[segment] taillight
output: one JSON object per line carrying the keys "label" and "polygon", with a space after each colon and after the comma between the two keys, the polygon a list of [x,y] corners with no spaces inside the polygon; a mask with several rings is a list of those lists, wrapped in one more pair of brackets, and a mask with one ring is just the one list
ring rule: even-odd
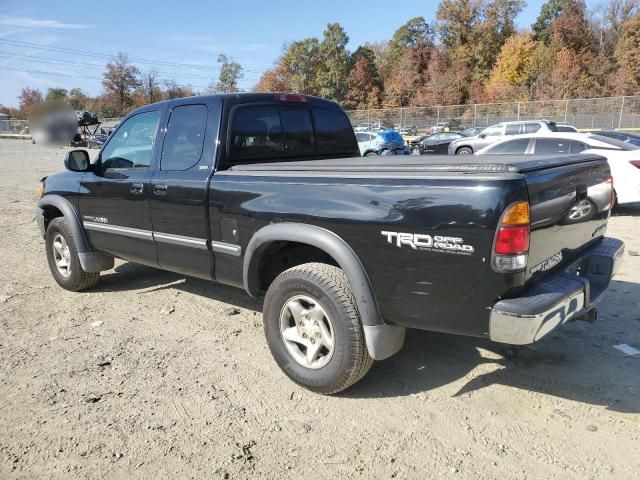
{"label": "taillight", "polygon": [[275,100],[283,102],[306,103],[308,102],[308,100],[305,96],[296,94],[289,94],[284,93],[280,94],[275,94]]}
{"label": "taillight", "polygon": [[633,160],[628,163],[630,163],[637,168],[639,168],[640,170],[640,160]]}
{"label": "taillight", "polygon": [[528,252],[529,248],[529,244],[530,230],[528,224],[527,226],[509,227],[501,227],[498,231],[495,242],[495,253],[509,255],[519,254]]}
{"label": "taillight", "polygon": [[496,271],[503,272],[513,272],[525,269],[527,264],[530,241],[530,211],[528,202],[524,201],[520,201],[512,204],[503,212],[496,233],[494,244],[493,266]]}
{"label": "taillight", "polygon": [[615,204],[615,194],[613,177],[608,177],[605,181],[604,183],[609,185],[610,189],[610,194],[609,211],[610,213],[613,208]]}

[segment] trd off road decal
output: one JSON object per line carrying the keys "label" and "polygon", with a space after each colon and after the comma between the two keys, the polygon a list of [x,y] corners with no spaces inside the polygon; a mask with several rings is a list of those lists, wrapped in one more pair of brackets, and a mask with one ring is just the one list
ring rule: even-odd
{"label": "trd off road decal", "polygon": [[381,231],[381,234],[386,237],[389,244],[393,244],[399,248],[406,246],[415,250],[420,250],[465,255],[470,255],[475,251],[473,246],[464,243],[464,238],[438,235],[418,234],[402,232]]}

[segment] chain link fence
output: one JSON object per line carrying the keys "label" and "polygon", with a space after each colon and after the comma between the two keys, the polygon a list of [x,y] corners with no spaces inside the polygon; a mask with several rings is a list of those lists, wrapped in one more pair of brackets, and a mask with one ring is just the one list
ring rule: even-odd
{"label": "chain link fence", "polygon": [[572,125],[581,130],[598,129],[640,129],[640,96],[625,96],[604,98],[540,101],[422,107],[395,108],[346,111],[354,127],[370,128],[391,127],[398,129],[410,129],[414,127],[420,132],[437,125],[454,129],[473,127],[484,127],[507,121],[545,119]]}
{"label": "chain link fence", "polygon": [[29,122],[26,120],[0,120],[0,135],[12,135],[16,136],[23,135],[30,135],[29,126]]}
{"label": "chain link fence", "polygon": [[[387,128],[408,129],[415,128],[419,134],[428,128],[438,125],[455,129],[471,127],[484,127],[505,121],[546,119],[561,123],[570,124],[581,130],[602,129],[640,129],[640,96],[624,96],[603,98],[478,104],[443,106],[375,109],[346,111],[354,127],[377,129],[381,127]],[[25,120],[0,120],[0,136],[30,136],[29,122]],[[101,118],[102,128],[111,128],[119,122],[120,118]]]}

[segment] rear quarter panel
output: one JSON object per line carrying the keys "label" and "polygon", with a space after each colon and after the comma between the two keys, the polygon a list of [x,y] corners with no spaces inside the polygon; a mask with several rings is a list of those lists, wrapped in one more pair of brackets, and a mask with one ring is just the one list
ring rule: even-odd
{"label": "rear quarter panel", "polygon": [[[523,280],[517,276],[497,274],[490,267],[491,250],[497,220],[507,204],[526,198],[526,188],[520,175],[499,178],[477,175],[442,175],[429,178],[394,178],[390,176],[335,178],[321,175],[291,176],[279,171],[277,176],[257,175],[244,171],[223,171],[215,174],[211,183],[210,205],[213,237],[218,239],[220,219],[231,219],[238,222],[239,242],[244,251],[252,236],[260,228],[272,222],[298,222],[320,226],[334,232],[347,242],[362,261],[374,289],[380,311],[385,321],[415,328],[482,336],[488,332],[489,308],[500,294]],[[407,244],[398,245],[395,236],[391,242],[384,232],[454,237],[473,248],[473,252],[450,251],[438,248],[413,248]],[[241,285],[242,258],[219,254],[216,258],[216,277],[221,281]]]}

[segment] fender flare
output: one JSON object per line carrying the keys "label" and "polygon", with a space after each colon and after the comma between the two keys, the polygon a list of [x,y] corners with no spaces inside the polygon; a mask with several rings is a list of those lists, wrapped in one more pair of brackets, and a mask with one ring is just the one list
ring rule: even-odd
{"label": "fender flare", "polygon": [[89,244],[82,224],[76,210],[66,198],[56,194],[52,194],[42,197],[37,203],[37,207],[43,210],[47,207],[53,207],[59,210],[67,220],[69,224],[82,269],[86,272],[97,272],[113,268],[114,264],[114,259],[112,257],[95,252]]}
{"label": "fender flare", "polygon": [[368,350],[372,358],[379,360],[390,357],[402,348],[405,336],[405,328],[385,323],[379,311],[368,276],[358,257],[348,244],[339,236],[324,228],[307,224],[284,222],[267,225],[258,230],[251,239],[246,249],[243,262],[243,281],[245,290],[252,296],[257,296],[259,292],[258,275],[259,259],[268,245],[275,241],[291,241],[311,245],[330,255],[344,272],[349,282],[354,295],[362,323]]}
{"label": "fender flare", "polygon": [[323,251],[334,259],[338,265],[344,272],[348,279],[355,297],[357,306],[364,325],[377,325],[384,324],[378,308],[368,276],[362,264],[356,254],[344,240],[334,233],[324,228],[307,224],[283,222],[267,225],[256,232],[247,246],[243,264],[243,280],[245,289],[251,296],[257,296],[259,288],[257,271],[261,254],[269,244],[275,241],[291,241],[311,245]]}
{"label": "fender flare", "polygon": [[68,221],[72,232],[78,253],[88,253],[93,251],[89,246],[85,232],[76,210],[66,198],[56,194],[51,194],[43,197],[37,202],[38,208],[44,209],[49,206],[58,209]]}

